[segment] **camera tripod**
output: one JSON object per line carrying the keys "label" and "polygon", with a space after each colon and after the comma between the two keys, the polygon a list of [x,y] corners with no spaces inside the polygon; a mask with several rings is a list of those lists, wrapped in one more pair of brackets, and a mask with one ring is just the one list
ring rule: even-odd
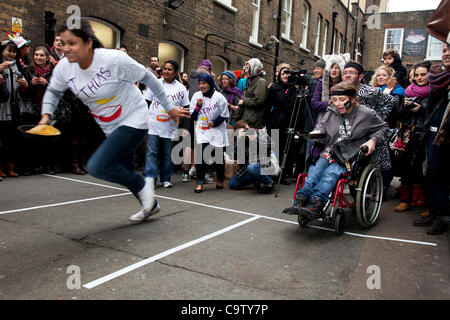
{"label": "camera tripod", "polygon": [[287,137],[285,145],[283,152],[279,175],[275,195],[277,198],[279,190],[281,181],[286,164],[287,158],[289,154],[291,143],[294,138],[297,125],[299,117],[302,113],[304,107],[306,107],[312,125],[314,125],[314,121],[308,104],[306,91],[304,86],[300,86],[300,87],[296,89],[297,93],[288,128],[287,129]]}

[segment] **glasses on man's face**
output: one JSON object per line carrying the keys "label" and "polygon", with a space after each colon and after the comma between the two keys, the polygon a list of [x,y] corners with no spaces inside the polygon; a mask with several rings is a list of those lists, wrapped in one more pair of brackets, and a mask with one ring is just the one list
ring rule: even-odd
{"label": "glasses on man's face", "polygon": [[344,71],[343,74],[344,76],[349,75],[356,75],[359,73],[355,71]]}

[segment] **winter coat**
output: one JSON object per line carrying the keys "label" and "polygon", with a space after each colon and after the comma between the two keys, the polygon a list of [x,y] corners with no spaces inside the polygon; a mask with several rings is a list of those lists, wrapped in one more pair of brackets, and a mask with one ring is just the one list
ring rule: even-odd
{"label": "winter coat", "polygon": [[251,80],[248,80],[246,89],[244,91],[243,95],[243,99],[244,103],[239,108],[236,117],[236,121],[244,120],[248,123],[251,128],[257,128],[259,129],[265,127],[265,118],[268,89],[267,81],[263,78],[258,76]]}

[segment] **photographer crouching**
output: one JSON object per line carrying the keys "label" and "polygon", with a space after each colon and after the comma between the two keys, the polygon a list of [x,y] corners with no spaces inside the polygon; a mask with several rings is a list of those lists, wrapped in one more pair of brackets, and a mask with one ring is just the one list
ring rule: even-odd
{"label": "photographer crouching", "polygon": [[234,125],[235,137],[234,151],[237,156],[239,165],[239,169],[230,180],[229,187],[232,190],[241,190],[249,185],[254,184],[259,194],[270,194],[274,188],[274,184],[270,175],[277,175],[279,170],[278,163],[274,155],[274,146],[271,139],[265,129],[255,130],[250,128],[248,122],[241,120]]}

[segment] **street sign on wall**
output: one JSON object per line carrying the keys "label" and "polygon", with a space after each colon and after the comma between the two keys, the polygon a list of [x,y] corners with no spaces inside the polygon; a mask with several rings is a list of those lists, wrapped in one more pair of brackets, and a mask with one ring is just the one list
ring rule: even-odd
{"label": "street sign on wall", "polygon": [[12,17],[12,32],[23,33],[23,23],[22,19],[16,18],[17,17]]}
{"label": "street sign on wall", "polygon": [[403,54],[409,56],[425,56],[426,50],[426,44],[427,34],[426,29],[406,29],[405,31],[403,49]]}

